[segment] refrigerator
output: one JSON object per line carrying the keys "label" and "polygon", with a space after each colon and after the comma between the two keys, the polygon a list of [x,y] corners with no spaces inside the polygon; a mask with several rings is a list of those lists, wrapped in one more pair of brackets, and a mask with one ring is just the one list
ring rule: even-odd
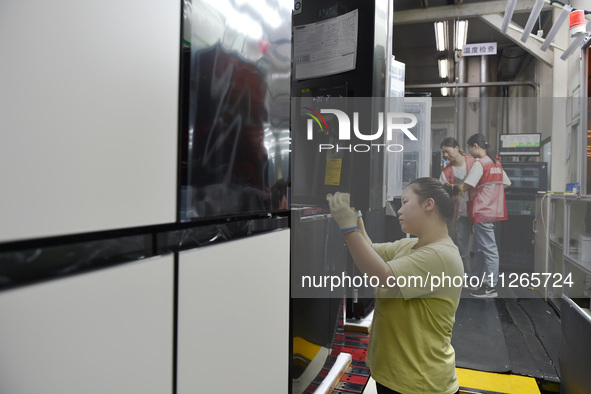
{"label": "refrigerator", "polygon": [[350,193],[353,207],[362,211],[371,237],[379,242],[385,232],[385,214],[386,152],[375,147],[388,145],[386,129],[380,136],[379,118],[371,115],[388,110],[386,97],[390,89],[388,77],[391,63],[393,4],[385,0],[364,1],[348,0],[337,2],[322,0],[303,3],[301,8],[293,12],[293,65],[291,77],[291,122],[292,140],[291,185],[291,276],[293,347],[292,356],[292,390],[294,394],[313,392],[319,382],[320,370],[330,368],[332,349],[337,345],[336,332],[344,323],[345,319],[365,315],[372,306],[373,292],[368,295],[351,287],[305,286],[302,277],[320,278],[360,275],[346,249],[338,226],[330,216],[326,195],[337,191]]}
{"label": "refrigerator", "polygon": [[[234,384],[238,391],[258,385],[265,373],[265,385],[275,392],[286,392],[289,386],[289,232],[291,139],[290,122],[290,83],[292,56],[291,29],[292,2],[280,0],[248,1],[206,0],[184,0],[180,79],[178,198],[178,225],[176,231],[162,234],[163,244],[178,253],[178,350],[176,355],[178,392],[213,392]],[[227,380],[227,370],[232,370],[233,379]]]}

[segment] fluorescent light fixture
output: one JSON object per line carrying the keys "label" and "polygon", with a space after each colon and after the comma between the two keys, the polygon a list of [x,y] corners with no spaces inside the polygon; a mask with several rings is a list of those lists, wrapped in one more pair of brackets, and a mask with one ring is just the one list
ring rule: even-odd
{"label": "fluorescent light fixture", "polygon": [[544,42],[541,47],[541,51],[546,51],[549,47],[551,43],[569,14],[573,9],[570,5],[566,4],[563,8],[556,21],[553,25]]}
{"label": "fluorescent light fixture", "polygon": [[508,27],[515,9],[517,0],[509,0],[507,4],[502,24],[501,31],[502,33],[506,34]]}
{"label": "fluorescent light fixture", "polygon": [[439,22],[435,22],[434,26],[435,28],[436,45],[437,51],[443,52],[447,49],[447,21],[441,21]]}
{"label": "fluorescent light fixture", "polygon": [[448,96],[449,92],[449,88],[445,87],[442,87],[441,90],[441,95],[445,97]]}
{"label": "fluorescent light fixture", "polygon": [[580,36],[575,38],[575,39],[564,52],[561,57],[562,60],[566,60],[576,49],[580,47],[582,43],[585,38],[584,36]]}
{"label": "fluorescent light fixture", "polygon": [[521,41],[525,43],[529,37],[529,33],[530,34],[537,20],[545,1],[546,0],[536,0],[529,17],[521,37]]}
{"label": "fluorescent light fixture", "polygon": [[468,21],[466,20],[456,20],[455,25],[455,49],[459,50],[463,49],[463,47],[466,43],[467,39]]}
{"label": "fluorescent light fixture", "polygon": [[440,78],[444,79],[448,77],[448,59],[446,58],[441,58],[443,59],[438,59],[439,72]]}

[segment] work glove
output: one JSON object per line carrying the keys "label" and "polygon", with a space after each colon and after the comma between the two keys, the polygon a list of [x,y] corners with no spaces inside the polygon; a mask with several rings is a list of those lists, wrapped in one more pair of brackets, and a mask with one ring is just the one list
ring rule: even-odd
{"label": "work glove", "polygon": [[446,183],[443,185],[445,190],[453,197],[454,197],[460,194],[463,194],[459,185],[449,184],[450,183]]}
{"label": "work glove", "polygon": [[331,194],[327,194],[326,198],[329,203],[331,214],[334,219],[338,224],[342,232],[345,231],[356,229],[358,228],[358,217],[360,216],[360,212],[354,210],[350,205],[350,193],[335,192],[334,196]]}

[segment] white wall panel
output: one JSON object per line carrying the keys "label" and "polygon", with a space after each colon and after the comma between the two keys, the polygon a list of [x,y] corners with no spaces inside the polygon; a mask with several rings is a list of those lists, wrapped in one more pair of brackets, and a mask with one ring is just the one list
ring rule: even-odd
{"label": "white wall panel", "polygon": [[133,0],[79,1],[72,0],[30,1],[7,0],[0,3],[0,169],[0,242],[13,240],[171,222],[175,220],[176,194],[178,78],[180,30],[180,2],[161,0],[147,1]]}
{"label": "white wall panel", "polygon": [[182,253],[179,264],[179,317],[178,340],[178,394],[201,393],[226,393],[249,392],[276,394],[287,392],[290,383],[288,379],[289,357],[289,259],[290,230],[284,230]]}
{"label": "white wall panel", "polygon": [[39,393],[50,394],[128,394],[132,393],[153,394],[172,393],[173,328],[173,257],[167,256],[124,265],[0,293],[0,393],[23,394]]}

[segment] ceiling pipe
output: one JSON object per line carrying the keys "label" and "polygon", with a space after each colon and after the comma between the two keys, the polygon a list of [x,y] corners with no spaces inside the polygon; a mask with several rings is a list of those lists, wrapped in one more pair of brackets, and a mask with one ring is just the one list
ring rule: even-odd
{"label": "ceiling pipe", "polygon": [[452,88],[487,87],[510,86],[528,86],[532,87],[535,91],[537,97],[539,97],[539,86],[536,82],[532,81],[500,81],[496,82],[480,82],[458,83],[451,82],[449,83],[418,84],[410,85],[406,85],[406,89],[438,89],[444,87]]}
{"label": "ceiling pipe", "polygon": [[[467,138],[466,133],[466,88],[455,89],[456,107],[455,117],[456,116],[455,124],[457,125],[456,129],[455,138],[463,144],[464,144]],[[467,58],[459,58],[456,64],[457,76],[455,80],[458,83],[465,83],[467,78]]]}
{"label": "ceiling pipe", "polygon": [[[528,86],[534,89],[536,98],[540,99],[540,91],[539,84],[533,81],[523,80],[525,81],[508,81],[486,82],[451,83],[420,84],[408,85],[405,86],[406,89],[439,89],[443,87],[454,88],[485,87],[495,87]],[[538,109],[535,119],[536,119],[535,130],[538,130],[540,113]],[[509,116],[506,113],[505,116]]]}
{"label": "ceiling pipe", "polygon": [[[484,135],[488,139],[489,137],[489,100],[487,100],[488,94],[488,87],[480,87],[480,96],[479,129],[480,134]],[[489,62],[489,57],[484,55],[480,57],[480,82],[483,83],[490,82],[489,75],[489,68],[488,70]]]}

